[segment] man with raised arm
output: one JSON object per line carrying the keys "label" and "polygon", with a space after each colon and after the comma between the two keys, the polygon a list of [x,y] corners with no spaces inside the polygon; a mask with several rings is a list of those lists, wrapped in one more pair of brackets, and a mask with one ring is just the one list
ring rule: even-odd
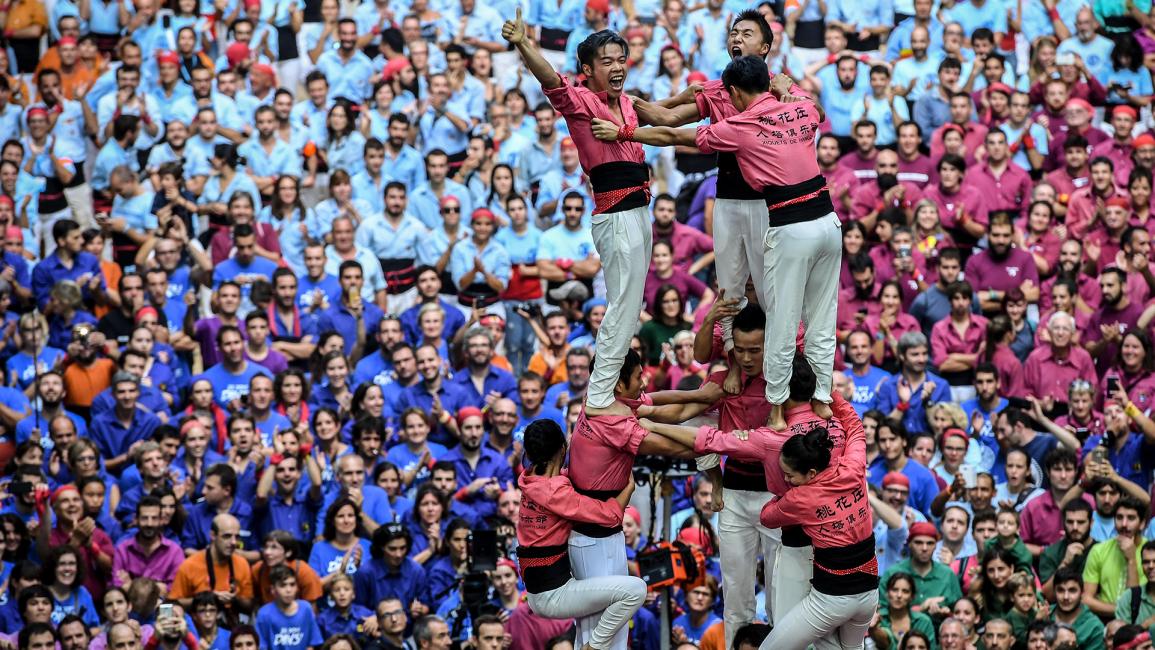
{"label": "man with raised arm", "polygon": [[590,120],[598,119],[635,129],[638,121],[631,102],[621,94],[627,72],[628,44],[614,31],[603,30],[590,35],[576,48],[581,71],[588,79],[577,87],[558,74],[530,39],[519,9],[515,19],[506,21],[501,35],[518,49],[527,67],[538,80],[553,107],[566,119],[584,172],[589,176],[593,188],[595,205],[592,226],[593,239],[604,269],[608,306],[597,337],[597,353],[586,399],[587,416],[604,414],[614,401],[614,389],[642,308],[644,281],[649,268],[652,243],[648,184],[649,172],[640,143],[622,141],[601,142],[590,131]]}
{"label": "man with raised arm", "polygon": [[[742,296],[748,274],[753,276],[760,304],[766,305],[761,272],[764,267],[763,241],[766,225],[765,202],[760,189],[754,189],[743,179],[734,153],[720,151],[718,155],[718,171],[716,200],[714,208],[714,246],[719,288],[731,296]],[[678,127],[708,118],[713,122],[718,122],[739,112],[721,80],[711,80],[698,89],[690,85],[682,93],[651,104],[639,99],[633,102],[641,122],[658,126]],[[748,56],[767,57],[773,45],[774,37],[769,25],[756,9],[739,12],[733,20],[727,42],[732,59]],[[771,92],[778,96],[787,93],[798,97],[803,91],[784,75],[777,75],[773,80]],[[722,320],[724,342],[727,353],[734,348],[730,317]],[[737,385],[727,385],[728,392],[737,392]],[[817,105],[821,122],[822,108]]]}
{"label": "man with raised arm", "polygon": [[746,183],[762,192],[769,223],[764,235],[763,304],[768,320],[764,366],[767,399],[773,406],[767,425],[780,432],[786,425],[782,405],[786,401],[798,322],[806,320],[805,352],[818,379],[814,397],[814,411],[826,420],[830,415],[838,283],[841,260],[841,228],[814,153],[814,141],[818,134],[819,113],[813,101],[791,97],[780,100],[769,93],[769,76],[765,62],[753,55],[734,59],[723,72],[723,81],[735,107],[743,111],[711,125],[686,130],[667,127],[636,128],[596,118],[591,124],[594,135],[604,141],[630,141],[659,146],[695,146],[704,153],[720,151],[737,153],[738,166]]}

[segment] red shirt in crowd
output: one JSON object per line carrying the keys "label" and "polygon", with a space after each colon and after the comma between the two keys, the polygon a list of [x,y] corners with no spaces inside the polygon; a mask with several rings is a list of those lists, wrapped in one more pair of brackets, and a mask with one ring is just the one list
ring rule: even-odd
{"label": "red shirt in crowd", "polygon": [[[1023,379],[1027,393],[1041,399],[1050,397],[1059,402],[1066,402],[1068,398],[1068,390],[1071,382],[1077,379],[1081,379],[1094,383],[1096,378],[1094,362],[1088,352],[1073,342],[1069,347],[1066,356],[1060,359],[1056,357],[1053,346],[1045,344],[1038,347],[1029,354],[1023,369]],[[1041,328],[1044,321],[1040,321]]]}

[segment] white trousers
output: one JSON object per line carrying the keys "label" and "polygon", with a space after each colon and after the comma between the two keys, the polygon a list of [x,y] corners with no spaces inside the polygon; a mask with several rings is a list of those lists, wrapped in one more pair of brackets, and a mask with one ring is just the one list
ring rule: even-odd
{"label": "white trousers", "polygon": [[595,649],[600,650],[611,648],[617,633],[624,630],[645,600],[647,589],[645,582],[641,578],[630,576],[605,576],[581,580],[571,579],[562,586],[547,592],[528,594],[527,599],[529,605],[534,612],[548,618],[591,618],[597,621],[586,641]]}
{"label": "white trousers", "polygon": [[[628,572],[624,536],[622,532],[603,538],[590,537],[574,531],[569,536],[569,552],[571,569],[575,579],[581,581],[604,577],[628,577]],[[592,643],[595,632],[601,623],[602,615],[599,611],[580,617],[576,620],[577,635],[575,647],[579,648],[586,643]],[[610,642],[601,648],[616,650],[627,650],[628,632],[626,626],[617,629]]]}
{"label": "white trousers", "polygon": [[65,198],[72,211],[72,218],[79,223],[82,229],[87,229],[95,226],[92,191],[90,184],[86,182],[75,187],[64,189]]}
{"label": "white trousers", "polygon": [[761,645],[761,650],[805,650],[812,642],[816,650],[855,650],[863,648],[866,634],[878,603],[878,590],[872,590],[863,593],[844,596],[832,596],[813,590],[789,612],[783,621],[777,622],[770,634]]}
{"label": "white trousers", "polygon": [[614,392],[625,357],[638,324],[643,305],[644,287],[651,259],[652,233],[650,214],[647,207],[639,207],[621,212],[605,213],[594,216],[592,222],[592,236],[602,264],[608,304],[596,341],[597,351],[587,393],[587,404],[594,408],[607,408],[614,400]]}
{"label": "white trousers", "polygon": [[733,636],[739,628],[755,621],[756,609],[755,589],[756,573],[752,559],[758,555],[760,548],[764,564],[764,585],[767,608],[773,610],[774,568],[781,537],[781,529],[768,529],[759,522],[761,508],[772,498],[771,493],[726,489],[724,493],[724,507],[719,515],[718,528],[724,599],[724,619],[727,649],[733,645]]}
{"label": "white trousers", "polygon": [[[791,610],[801,602],[811,591],[811,581],[813,574],[813,546],[797,547],[779,544],[774,574],[776,579],[774,588],[767,601],[771,620],[775,626],[783,622]],[[782,532],[778,529],[779,537]]]}
{"label": "white trousers", "polygon": [[387,300],[388,312],[393,314],[400,315],[412,307],[417,304],[418,292],[415,285],[409,289],[398,294],[391,294],[387,296]]}
{"label": "white trousers", "polygon": [[[715,265],[719,289],[724,290],[728,299],[744,297],[747,278],[752,277],[760,306],[765,306],[764,277],[757,270],[764,269],[765,262],[764,240],[767,227],[767,213],[765,201],[756,200],[716,199],[713,219],[714,235]],[[732,318],[722,319],[722,325],[726,351],[732,348]]]}
{"label": "white trousers", "polygon": [[766,229],[764,239],[765,257],[764,274],[765,308],[767,319],[765,338],[764,372],[767,400],[773,404],[783,404],[788,396],[792,362],[796,348],[797,330],[800,320],[806,323],[805,347],[806,357],[818,378],[814,399],[829,404],[836,342],[835,330],[842,244],[840,220],[832,211],[820,219]]}

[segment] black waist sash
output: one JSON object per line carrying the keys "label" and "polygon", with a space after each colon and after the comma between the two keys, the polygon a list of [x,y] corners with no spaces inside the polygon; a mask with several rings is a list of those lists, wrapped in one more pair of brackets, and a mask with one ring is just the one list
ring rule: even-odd
{"label": "black waist sash", "polygon": [[[635,208],[648,206],[648,197],[649,169],[645,164],[625,161],[614,161],[598,165],[589,171],[589,179],[593,189],[595,201],[601,212],[623,212]],[[614,192],[630,188],[639,188],[616,201],[607,197]]]}
{"label": "black waist sash", "polygon": [[875,539],[872,533],[869,537],[852,545],[827,548],[814,547],[814,576],[812,582],[814,589],[829,595],[850,595],[868,592],[878,588],[879,580],[877,566]]}
{"label": "black waist sash", "polygon": [[518,546],[518,559],[524,584],[527,592],[536,594],[551,591],[562,586],[572,578],[567,544],[547,546]]}
{"label": "black waist sash", "polygon": [[[603,526],[596,524],[581,522],[574,522],[573,529],[575,531],[592,538],[602,538],[609,537],[621,531],[622,527],[620,525],[611,527]],[[594,499],[606,501],[615,497],[621,492],[621,489],[597,490],[588,490],[580,489],[575,486],[573,487],[577,493]]]}
{"label": "black waist sash", "polygon": [[718,169],[716,198],[721,199],[746,200],[763,200],[763,194],[749,186],[741,174],[735,153],[719,152],[717,162]]}
{"label": "black waist sash", "polygon": [[829,192],[826,188],[827,183],[825,178],[820,174],[808,180],[789,186],[772,185],[763,188],[763,197],[768,207],[769,227],[777,227],[816,220],[834,211]]}

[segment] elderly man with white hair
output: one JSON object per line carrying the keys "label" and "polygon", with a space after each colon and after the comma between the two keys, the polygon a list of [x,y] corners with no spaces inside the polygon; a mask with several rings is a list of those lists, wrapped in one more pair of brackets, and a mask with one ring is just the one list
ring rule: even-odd
{"label": "elderly man with white hair", "polygon": [[1024,381],[1027,393],[1040,399],[1047,411],[1056,402],[1066,401],[1069,386],[1073,380],[1081,379],[1093,383],[1097,382],[1094,362],[1087,350],[1073,343],[1076,324],[1072,315],[1058,310],[1051,315],[1046,324],[1050,340],[1049,344],[1041,345],[1031,352],[1026,361],[1024,371]]}

